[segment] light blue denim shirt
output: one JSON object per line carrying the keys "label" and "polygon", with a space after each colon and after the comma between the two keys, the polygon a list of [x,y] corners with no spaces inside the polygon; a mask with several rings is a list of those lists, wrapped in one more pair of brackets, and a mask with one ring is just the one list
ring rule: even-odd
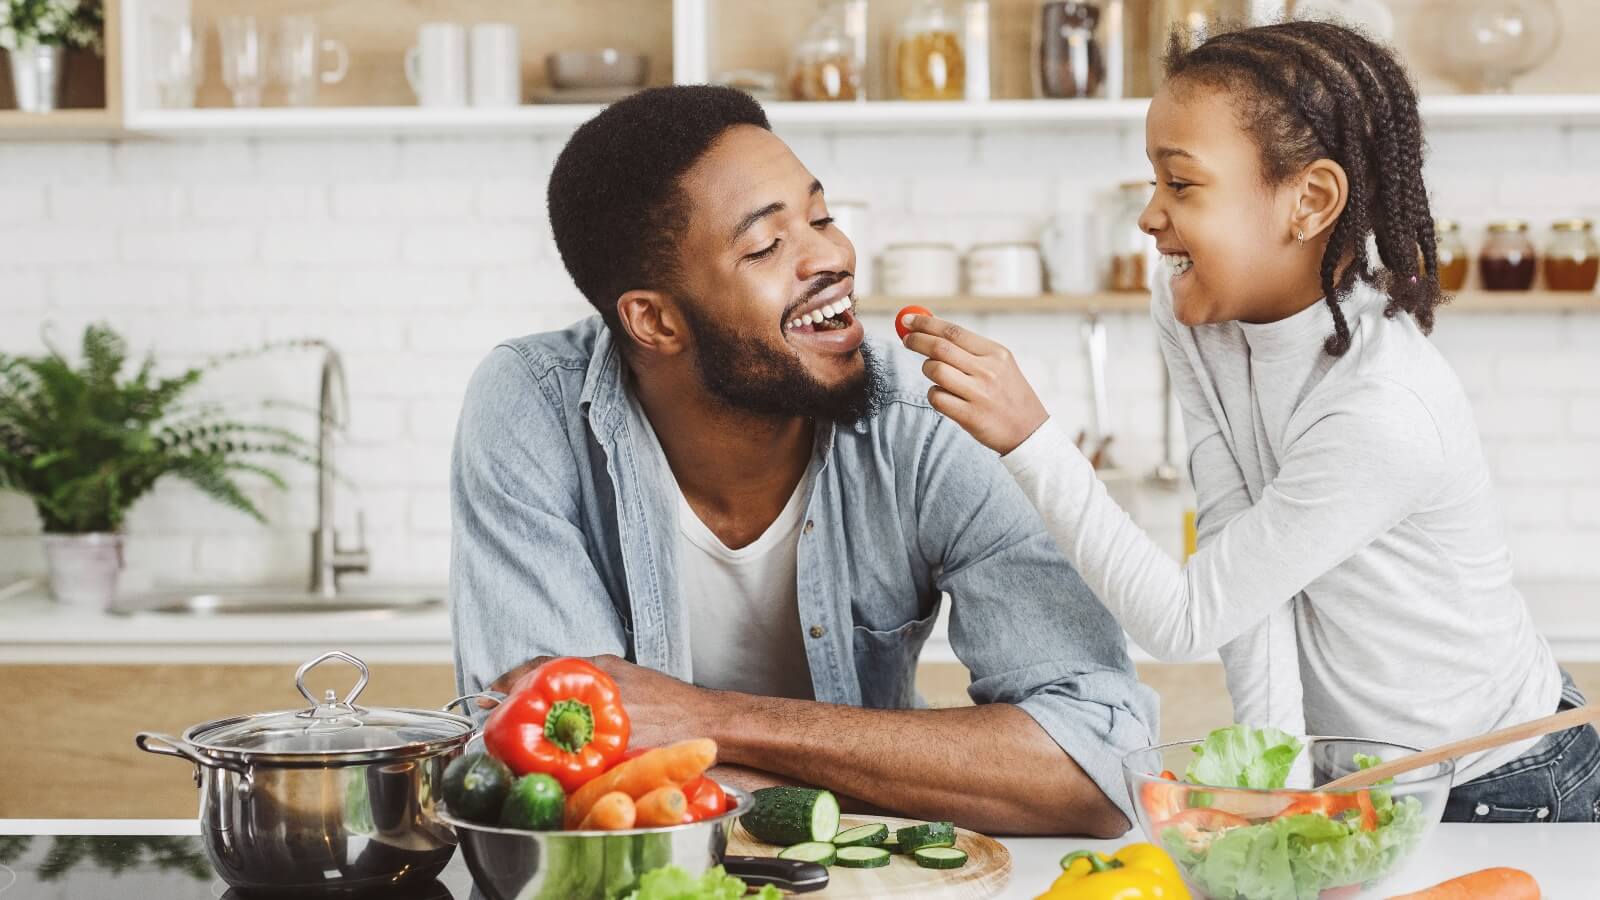
{"label": "light blue denim shirt", "polygon": [[[891,399],[877,416],[849,428],[820,427],[797,559],[798,604],[815,697],[822,702],[874,708],[910,708],[920,704],[914,685],[917,658],[932,629],[944,594],[951,598],[950,644],[973,675],[969,693],[976,703],[1014,703],[1033,717],[1126,813],[1130,810],[1119,757],[1150,743],[1158,728],[1155,696],[1136,680],[1121,629],[1065,560],[998,458],[932,409],[922,394],[898,383],[891,372]],[[624,362],[599,317],[563,330],[511,340],[492,350],[470,382],[456,438],[452,471],[453,538],[451,604],[458,681],[463,693],[481,690],[499,675],[534,656],[613,654],[688,681],[687,610],[679,595],[674,556],[677,505],[628,397]]]}

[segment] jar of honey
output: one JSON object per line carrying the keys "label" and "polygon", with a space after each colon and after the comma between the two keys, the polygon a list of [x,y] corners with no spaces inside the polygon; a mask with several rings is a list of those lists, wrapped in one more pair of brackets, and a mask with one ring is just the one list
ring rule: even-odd
{"label": "jar of honey", "polygon": [[1571,219],[1553,223],[1553,237],[1547,249],[1544,266],[1546,287],[1553,291],[1593,292],[1600,274],[1600,248],[1593,234],[1593,221],[1586,219]]}
{"label": "jar of honey", "polygon": [[1435,222],[1436,254],[1440,290],[1452,292],[1460,291],[1465,285],[1468,274],[1470,255],[1461,236],[1459,223],[1448,219],[1440,219]]}
{"label": "jar of honey", "polygon": [[897,32],[894,53],[896,82],[900,98],[907,100],[962,100],[965,95],[966,69],[964,48],[962,43],[963,21],[958,8],[947,0],[918,0],[911,12],[901,23]]}
{"label": "jar of honey", "polygon": [[1505,220],[1489,224],[1489,235],[1479,257],[1480,276],[1484,289],[1492,291],[1528,291],[1534,283],[1537,263],[1537,251],[1528,236],[1528,224],[1521,220]]}

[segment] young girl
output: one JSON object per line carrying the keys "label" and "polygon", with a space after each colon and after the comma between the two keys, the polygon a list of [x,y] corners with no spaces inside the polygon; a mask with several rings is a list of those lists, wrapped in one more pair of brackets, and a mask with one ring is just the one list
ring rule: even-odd
{"label": "young girl", "polygon": [[[1407,74],[1387,51],[1349,30],[1322,23],[1294,22],[1222,34],[1189,51],[1169,50],[1168,77],[1147,114],[1147,149],[1158,187],[1141,220],[1166,260],[1152,304],[1162,349],[1184,412],[1198,505],[1199,551],[1182,567],[1162,552],[1108,497],[1089,464],[1045,410],[1002,346],[930,316],[906,316],[906,346],[926,356],[932,405],[999,453],[1066,553],[1140,646],[1163,659],[1187,659],[1220,649],[1238,719],[1304,733],[1373,737],[1426,747],[1544,716],[1583,701],[1558,667],[1516,587],[1469,401],[1451,369],[1427,338],[1440,302],[1432,220],[1421,172],[1423,144],[1417,100]],[[1600,814],[1600,736],[1589,726],[1461,760],[1445,818],[1464,821],[1594,821]]]}

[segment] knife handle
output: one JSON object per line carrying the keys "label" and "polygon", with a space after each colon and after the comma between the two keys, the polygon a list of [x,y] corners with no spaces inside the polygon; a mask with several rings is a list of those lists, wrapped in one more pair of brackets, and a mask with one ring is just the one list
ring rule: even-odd
{"label": "knife handle", "polygon": [[827,868],[817,863],[764,857],[738,856],[724,856],[722,863],[727,872],[756,887],[769,884],[794,893],[804,893],[821,890],[828,886],[829,876]]}

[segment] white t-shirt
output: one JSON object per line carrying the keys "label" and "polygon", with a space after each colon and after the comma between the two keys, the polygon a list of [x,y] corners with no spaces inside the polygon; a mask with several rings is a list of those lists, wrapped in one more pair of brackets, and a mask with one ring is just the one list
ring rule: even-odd
{"label": "white t-shirt", "polygon": [[[1384,316],[1387,298],[1363,283],[1343,305],[1353,344],[1339,360],[1322,354],[1321,343],[1334,327],[1322,302],[1280,323],[1184,327],[1175,320],[1168,286],[1158,283],[1152,308],[1175,389],[1183,408],[1199,511],[1199,552],[1184,566],[1172,560],[1118,508],[1054,419],[1003,459],[1069,558],[1135,640],[1158,658],[1187,659],[1221,648],[1237,720],[1316,734],[1370,737],[1427,748],[1555,713],[1562,692],[1559,669],[1517,589],[1470,404],[1453,371],[1409,315]],[[1455,782],[1463,783],[1516,757],[1531,741],[1460,759]]]}
{"label": "white t-shirt", "polygon": [[[675,546],[679,589],[687,615],[693,683],[704,688],[767,696],[811,700],[815,697],[805,648],[797,596],[797,556],[811,476],[809,469],[773,523],[752,544],[730,550],[697,515],[681,491],[652,429],[649,440],[663,473],[677,496],[678,517]],[[649,422],[630,391],[629,397],[641,422]]]}

